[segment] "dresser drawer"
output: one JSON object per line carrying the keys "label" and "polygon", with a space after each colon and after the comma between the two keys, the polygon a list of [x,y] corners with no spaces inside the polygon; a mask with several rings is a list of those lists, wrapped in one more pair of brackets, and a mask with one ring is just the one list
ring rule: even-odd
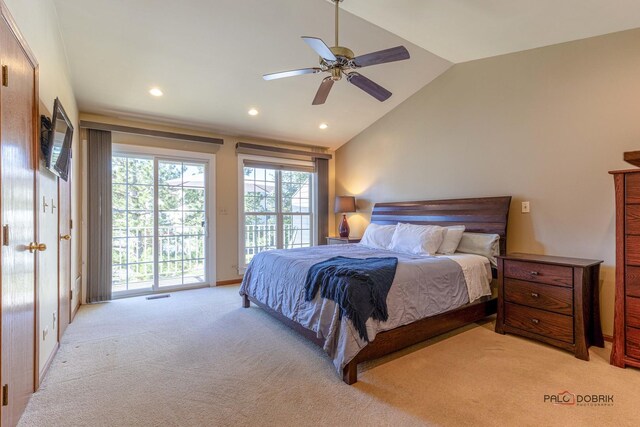
{"label": "dresser drawer", "polygon": [[546,285],[506,278],[504,281],[504,286],[505,300],[511,302],[520,304],[535,308],[542,309],[570,316],[573,315],[573,292],[571,288]]}
{"label": "dresser drawer", "polygon": [[630,327],[626,327],[626,347],[625,352],[627,356],[635,358],[640,360],[640,329]]}
{"label": "dresser drawer", "polygon": [[625,295],[630,296],[640,297],[640,267],[630,266],[626,266],[625,277],[626,286],[625,287]]}
{"label": "dresser drawer", "polygon": [[625,238],[625,264],[640,266],[640,236],[632,235],[626,235]]}
{"label": "dresser drawer", "polygon": [[523,280],[552,285],[569,287],[573,287],[573,269],[570,267],[556,265],[517,261],[511,260],[504,260],[504,277]]}
{"label": "dresser drawer", "polygon": [[636,328],[640,328],[640,298],[632,297],[626,297],[625,302],[626,324]]}
{"label": "dresser drawer", "polygon": [[510,303],[505,303],[505,323],[510,326],[568,343],[573,343],[574,339],[573,326],[573,317],[563,315],[532,308]]}
{"label": "dresser drawer", "polygon": [[627,205],[625,211],[625,234],[630,235],[640,235],[640,205]]}
{"label": "dresser drawer", "polygon": [[625,199],[627,204],[633,204],[635,203],[640,204],[640,173],[630,173],[625,175]]}

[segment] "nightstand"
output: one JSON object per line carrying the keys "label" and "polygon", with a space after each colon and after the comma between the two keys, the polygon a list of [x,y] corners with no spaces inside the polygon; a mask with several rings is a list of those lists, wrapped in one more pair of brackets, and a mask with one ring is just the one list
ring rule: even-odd
{"label": "nightstand", "polygon": [[344,244],[355,243],[359,243],[361,240],[361,238],[351,237],[346,238],[340,237],[327,237],[327,245]]}
{"label": "nightstand", "polygon": [[602,261],[515,253],[498,257],[498,312],[495,331],[499,333],[511,333],[538,340],[573,352],[576,358],[589,361],[588,347],[592,345],[603,347],[604,343],[601,329],[599,303],[599,272]]}

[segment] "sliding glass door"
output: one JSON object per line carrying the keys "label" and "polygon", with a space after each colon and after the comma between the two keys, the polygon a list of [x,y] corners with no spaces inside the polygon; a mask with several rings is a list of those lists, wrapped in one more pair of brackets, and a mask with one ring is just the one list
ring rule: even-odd
{"label": "sliding glass door", "polygon": [[112,233],[113,237],[112,252],[112,284],[114,293],[126,291],[145,290],[151,290],[153,285],[155,272],[154,253],[155,228],[154,223],[154,163],[153,159],[112,156]]}
{"label": "sliding glass door", "polygon": [[206,213],[205,168],[203,164],[181,162],[162,160],[158,162],[158,170],[159,250],[159,287],[199,284],[206,281],[205,271],[206,235]]}
{"label": "sliding glass door", "polygon": [[113,263],[112,278],[113,293],[121,295],[203,285],[207,283],[208,236],[207,229],[208,172],[207,163],[191,160],[119,153],[112,156],[113,202]]}

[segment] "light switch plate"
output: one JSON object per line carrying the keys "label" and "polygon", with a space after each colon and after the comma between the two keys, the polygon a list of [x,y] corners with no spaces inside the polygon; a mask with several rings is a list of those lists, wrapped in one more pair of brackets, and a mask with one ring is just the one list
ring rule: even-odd
{"label": "light switch plate", "polygon": [[522,207],[521,212],[524,213],[530,213],[530,202],[528,201],[523,201],[522,203]]}

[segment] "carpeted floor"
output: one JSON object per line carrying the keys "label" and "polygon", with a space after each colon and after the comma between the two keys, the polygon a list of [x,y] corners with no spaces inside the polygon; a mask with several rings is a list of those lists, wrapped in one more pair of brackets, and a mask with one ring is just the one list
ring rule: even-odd
{"label": "carpeted floor", "polygon": [[[358,384],[345,386],[323,352],[253,306],[250,310],[241,309],[237,285],[173,293],[170,298],[154,300],[135,298],[82,307],[62,340],[62,345],[41,388],[33,397],[20,423],[24,426],[108,426],[355,425],[507,426],[638,425],[640,414],[640,370],[614,368],[608,364],[609,349],[591,348],[591,362],[578,361],[571,354],[528,340],[494,333],[492,322],[471,326],[362,367]],[[613,406],[560,406],[544,402],[544,395],[566,391],[578,394],[613,394]]]}

